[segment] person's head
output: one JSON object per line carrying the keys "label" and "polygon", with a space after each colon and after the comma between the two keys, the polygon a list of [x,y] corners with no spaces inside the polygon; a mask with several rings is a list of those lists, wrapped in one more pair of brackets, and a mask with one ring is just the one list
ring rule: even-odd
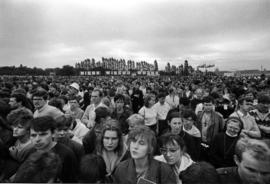
{"label": "person's head", "polygon": [[182,117],[183,125],[186,130],[190,130],[194,124],[195,121],[196,123],[197,117],[194,111],[190,109],[185,109],[182,113]]}
{"label": "person's head", "polygon": [[204,92],[202,88],[198,88],[197,90],[196,88],[195,94],[198,99],[202,99],[204,94]]}
{"label": "person's head", "polygon": [[133,114],[125,121],[128,123],[129,127],[129,131],[133,130],[136,126],[140,125],[144,125],[144,118],[139,114]]}
{"label": "person's head", "polygon": [[238,99],[239,109],[244,112],[249,112],[253,107],[253,99],[245,97],[246,96],[243,96]]}
{"label": "person's head", "polygon": [[161,146],[160,151],[169,165],[173,165],[178,164],[181,162],[181,157],[182,159],[183,154],[185,154],[186,150],[185,144],[183,139],[178,135],[172,133],[168,133],[161,136]]}
{"label": "person's head", "polygon": [[94,89],[91,94],[91,103],[96,104],[94,105],[98,105],[101,101],[103,95],[102,91],[98,89]]}
{"label": "person's head", "polygon": [[131,157],[134,159],[139,159],[152,158],[157,143],[155,133],[148,127],[144,125],[141,125],[136,127],[132,130],[130,132],[128,135],[127,144],[131,154]]}
{"label": "person's head", "polygon": [[69,131],[73,125],[75,121],[75,119],[70,116],[67,116],[63,115],[58,117],[55,119],[55,138],[58,139],[65,138],[69,138],[70,136]]}
{"label": "person's head", "polygon": [[173,112],[169,115],[168,120],[168,124],[171,130],[171,133],[175,134],[179,134],[182,130],[183,126],[183,122],[179,112]]}
{"label": "person's head", "polygon": [[35,118],[31,120],[30,131],[30,136],[32,143],[33,141],[34,147],[38,150],[49,150],[53,143],[53,139],[55,127],[56,122],[55,121],[52,117],[48,116],[44,116],[42,117]]}
{"label": "person's head", "polygon": [[70,84],[68,93],[71,95],[75,95],[78,94],[78,93],[80,89],[79,84],[75,82],[71,83],[73,84]]}
{"label": "person's head", "polygon": [[268,113],[270,109],[270,97],[269,95],[261,94],[263,95],[259,95],[258,98],[258,102],[257,109],[262,113]]}
{"label": "person's head", "polygon": [[144,98],[144,106],[148,108],[152,107],[155,103],[155,101],[154,97],[150,95],[146,95]]}
{"label": "person's head", "polygon": [[239,135],[240,134],[242,129],[243,129],[243,124],[241,120],[237,117],[229,117],[226,121],[225,130],[227,135],[232,136],[230,137],[235,137]]}
{"label": "person's head", "polygon": [[219,178],[219,176],[215,168],[210,164],[206,162],[198,162],[194,163],[185,170],[184,171],[180,173],[180,178],[183,184],[216,184],[220,183]]}
{"label": "person's head", "polygon": [[69,95],[68,102],[70,105],[70,109],[73,110],[79,107],[79,101],[78,97],[77,97],[73,95],[71,96],[70,97]]}
{"label": "person's head", "polygon": [[214,100],[211,96],[207,96],[203,98],[203,108],[205,112],[209,112],[213,111],[214,107]]}
{"label": "person's head", "polygon": [[33,115],[29,110],[22,108],[12,111],[7,117],[7,119],[11,126],[13,130],[13,137],[18,138],[22,138],[26,136],[29,136],[30,128],[30,122],[33,118]]}
{"label": "person's head", "polygon": [[17,183],[51,183],[55,181],[57,177],[57,174],[60,172],[61,168],[61,160],[59,156],[53,152],[43,151],[39,150],[31,154],[27,159],[20,167],[16,173],[15,179],[14,182]]}
{"label": "person's head", "polygon": [[84,156],[83,156],[80,162],[79,171],[79,182],[82,183],[96,183],[100,182],[102,183],[105,179],[107,173],[106,170],[106,165],[102,157],[98,155],[92,154],[88,154]]}
{"label": "person's head", "polygon": [[101,136],[101,150],[106,150],[104,151],[112,152],[110,151],[116,152],[120,154],[122,153],[123,146],[122,141],[122,135],[121,131],[119,127],[108,124],[105,124],[105,125],[103,128]]}
{"label": "person's head", "polygon": [[47,103],[47,99],[48,95],[47,91],[43,89],[40,89],[36,91],[33,95],[33,102],[35,109],[40,109]]}
{"label": "person's head", "polygon": [[157,97],[161,105],[162,103],[162,106],[165,102],[165,97],[166,97],[165,93],[161,92],[162,93],[159,93]]}
{"label": "person's head", "polygon": [[102,106],[100,106],[96,108],[95,111],[95,121],[97,124],[101,124],[99,123],[103,124],[106,120],[110,118],[110,115],[111,113],[108,107]]}
{"label": "person's head", "polygon": [[11,108],[11,109],[15,109],[19,107],[24,106],[25,102],[26,104],[26,100],[27,100],[25,95],[18,93],[14,93],[16,94],[12,94],[9,100],[9,104]]}
{"label": "person's head", "polygon": [[262,184],[268,183],[270,180],[270,141],[268,140],[246,139],[241,139],[236,143],[235,154],[234,159],[238,168],[238,173],[243,183],[251,184],[255,183]]}
{"label": "person's head", "polygon": [[122,94],[116,94],[114,98],[114,102],[115,102],[116,109],[123,109],[125,102],[125,96]]}
{"label": "person's head", "polygon": [[54,97],[50,99],[48,103],[50,105],[55,107],[61,111],[63,112],[63,104],[61,99],[57,97]]}

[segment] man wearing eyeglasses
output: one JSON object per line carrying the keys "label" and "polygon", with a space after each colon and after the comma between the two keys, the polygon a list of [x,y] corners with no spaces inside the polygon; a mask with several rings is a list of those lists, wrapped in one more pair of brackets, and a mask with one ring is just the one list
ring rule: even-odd
{"label": "man wearing eyeglasses", "polygon": [[259,138],[261,137],[261,133],[259,128],[256,122],[254,117],[249,114],[249,111],[252,109],[253,105],[253,101],[251,98],[245,97],[240,97],[239,101],[238,99],[239,106],[239,110],[238,110],[230,115],[230,117],[238,117],[243,123],[243,130],[241,131],[241,135],[253,138]]}
{"label": "man wearing eyeglasses", "polygon": [[162,155],[158,156],[155,157],[156,160],[167,163],[167,164],[171,165],[175,173],[177,181],[178,184],[182,183],[181,182],[179,178],[179,173],[187,169],[193,162],[193,161],[190,157],[185,151],[185,143],[183,139],[178,135],[176,135],[172,133],[168,133],[161,136],[161,146],[160,151]]}

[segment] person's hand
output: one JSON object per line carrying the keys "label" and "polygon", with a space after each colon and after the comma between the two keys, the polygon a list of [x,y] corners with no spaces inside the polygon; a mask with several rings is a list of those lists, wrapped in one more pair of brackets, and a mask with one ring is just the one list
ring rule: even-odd
{"label": "person's hand", "polygon": [[18,151],[16,147],[15,146],[11,146],[10,148],[9,146],[9,151],[11,156],[14,157],[15,157],[15,156]]}
{"label": "person's hand", "polygon": [[250,131],[246,130],[243,129],[240,134],[240,137],[245,138],[249,137],[249,132]]}

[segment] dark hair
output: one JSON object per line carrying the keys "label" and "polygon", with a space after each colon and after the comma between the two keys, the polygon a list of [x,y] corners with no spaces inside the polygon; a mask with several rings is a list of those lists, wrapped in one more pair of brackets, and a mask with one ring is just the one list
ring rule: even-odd
{"label": "dark hair", "polygon": [[49,130],[53,133],[55,129],[55,125],[56,123],[54,119],[52,117],[48,116],[44,116],[42,117],[38,117],[31,120],[31,123],[30,128],[36,131],[40,131],[43,132]]}
{"label": "dark hair", "polygon": [[179,104],[181,104],[185,106],[189,106],[190,102],[189,98],[185,97],[181,97],[179,101]]}
{"label": "dark hair", "polygon": [[40,89],[36,91],[32,96],[33,98],[36,97],[41,97],[45,100],[47,100],[48,96],[48,95],[47,91],[43,89]]}
{"label": "dark hair", "polygon": [[174,118],[180,118],[181,116],[180,117],[180,112],[173,112],[169,114],[167,120],[168,122],[172,122],[170,121]]}
{"label": "dark hair", "polygon": [[58,129],[62,129],[69,128],[75,121],[75,119],[70,116],[67,116],[63,115],[58,117],[55,119],[56,124],[55,128]]}
{"label": "dark hair", "polygon": [[11,95],[10,98],[15,98],[16,100],[16,102],[21,102],[22,106],[26,106],[27,104],[27,97],[24,95],[19,93],[15,93]]}
{"label": "dark hair", "polygon": [[55,107],[61,111],[61,112],[65,112],[63,110],[63,105],[60,99],[61,98],[54,97],[51,99],[50,100],[48,103],[50,105]]}
{"label": "dark hair", "polygon": [[110,116],[110,109],[109,111],[108,107],[100,106],[95,109],[96,116],[95,120],[97,124],[99,124],[101,119],[101,118],[105,118],[109,116]]}
{"label": "dark hair", "polygon": [[16,174],[14,182],[17,183],[26,183],[24,182],[31,183],[46,183],[52,179],[56,179],[58,173],[60,172],[61,168],[61,161],[58,155],[53,152],[41,151],[39,150],[30,155],[26,161],[21,165]]}
{"label": "dark hair", "polygon": [[253,104],[253,99],[248,97],[242,96],[238,99],[238,101],[239,105],[243,105],[244,101],[248,102],[252,102]]}
{"label": "dark hair", "polygon": [[163,92],[160,92],[157,97],[158,99],[161,98],[165,98],[166,96],[167,95]]}
{"label": "dark hair", "polygon": [[31,129],[30,128],[30,123],[31,125],[30,121],[33,119],[33,115],[31,111],[25,108],[20,108],[15,110],[13,110],[7,117],[7,121],[8,119],[9,124],[17,126],[17,125],[21,125],[27,130]]}
{"label": "dark hair", "polygon": [[195,163],[194,163],[190,166],[184,171],[180,173],[180,179],[181,179],[183,184],[215,184],[220,183],[219,180],[219,176],[215,168],[210,164],[206,162],[197,162]]}
{"label": "dark hair", "polygon": [[258,98],[258,103],[270,104],[270,96],[268,95],[259,95]]}
{"label": "dark hair", "polygon": [[185,153],[186,151],[186,146],[184,140],[178,135],[171,133],[166,133],[160,137],[160,141],[161,145],[160,145],[161,147],[166,145],[169,144],[175,145],[176,143],[180,146],[181,150]]}
{"label": "dark hair", "polygon": [[118,153],[118,156],[121,156],[123,152],[123,148],[122,133],[120,128],[116,126],[108,124],[105,124],[102,130],[100,146],[101,149],[99,150],[101,153],[104,148],[104,146],[103,142],[104,136],[107,130],[108,131],[115,131],[117,134],[118,140],[118,144],[115,150],[114,151]]}
{"label": "dark hair", "polygon": [[147,95],[144,97],[144,106],[148,108],[149,108],[149,103],[152,97],[153,96]]}
{"label": "dark hair", "polygon": [[214,103],[214,98],[211,96],[207,96],[203,98],[203,103]]}
{"label": "dark hair", "polygon": [[116,94],[114,98],[114,102],[116,102],[118,100],[123,100],[121,101],[125,102],[125,96],[121,94]]}
{"label": "dark hair", "polygon": [[79,182],[82,183],[95,183],[98,181],[99,181],[103,182],[107,173],[106,170],[106,165],[102,157],[98,155],[92,154],[88,154],[90,155],[85,155],[81,160],[79,170]]}
{"label": "dark hair", "polygon": [[197,119],[197,117],[194,111],[190,109],[185,109],[184,111],[183,109],[182,116],[183,118],[187,119],[191,117],[193,121],[196,121]]}

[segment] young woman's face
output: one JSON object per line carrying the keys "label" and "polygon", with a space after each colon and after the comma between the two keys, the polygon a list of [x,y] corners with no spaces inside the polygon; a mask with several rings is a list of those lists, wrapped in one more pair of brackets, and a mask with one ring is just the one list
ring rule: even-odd
{"label": "young woman's face", "polygon": [[172,119],[169,124],[169,125],[171,128],[171,132],[175,134],[179,134],[180,133],[182,129],[183,123],[180,117],[175,117],[177,118],[172,118]]}
{"label": "young woman's face", "polygon": [[117,135],[117,132],[116,131],[108,130],[106,131],[105,132],[103,138],[103,145],[105,149],[105,150],[110,151],[114,151],[117,147],[119,143],[119,139]]}
{"label": "young woman's face", "polygon": [[169,143],[163,146],[160,150],[168,164],[171,165],[173,165],[181,161],[182,155],[183,154],[181,149],[179,145],[175,142],[173,145],[173,143]]}
{"label": "young woman's face", "polygon": [[137,136],[134,140],[131,140],[130,145],[130,149],[131,157],[134,159],[141,159],[147,157],[148,153],[148,146],[149,146],[146,140],[147,139],[145,139],[141,137]]}
{"label": "young woman's face", "polygon": [[116,108],[118,109],[122,109],[124,106],[124,100],[122,99],[117,99],[119,100],[115,101]]}
{"label": "young woman's face", "polygon": [[21,125],[20,124],[12,126],[13,130],[13,137],[19,138],[20,137],[24,136],[25,134],[29,134],[29,132]]}

